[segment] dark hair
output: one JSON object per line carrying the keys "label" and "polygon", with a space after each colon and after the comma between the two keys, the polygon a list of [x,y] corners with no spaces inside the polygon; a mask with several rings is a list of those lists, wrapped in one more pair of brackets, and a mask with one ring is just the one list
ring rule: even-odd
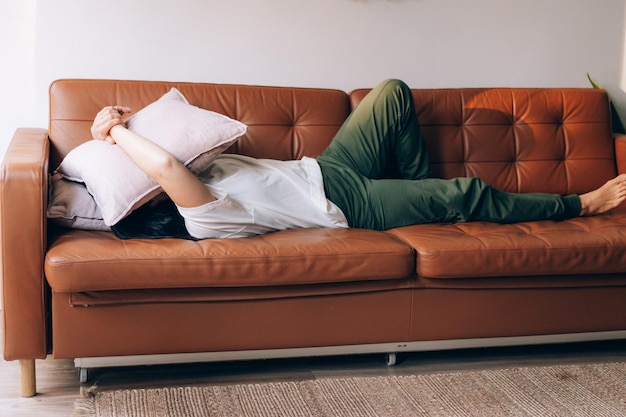
{"label": "dark hair", "polygon": [[168,197],[161,200],[148,202],[111,227],[112,231],[117,237],[122,239],[141,238],[179,238],[192,239],[185,226],[183,219],[175,205]]}

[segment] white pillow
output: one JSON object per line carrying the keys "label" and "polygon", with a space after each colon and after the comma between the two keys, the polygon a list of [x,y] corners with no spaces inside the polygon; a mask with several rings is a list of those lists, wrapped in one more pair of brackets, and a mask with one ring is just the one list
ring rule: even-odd
{"label": "white pillow", "polygon": [[106,226],[102,218],[101,212],[92,196],[88,191],[84,184],[67,180],[58,175],[51,175],[49,179],[49,201],[46,216],[61,226],[80,229],[104,231],[109,231],[110,227]]}
{"label": "white pillow", "polygon": [[137,166],[121,147],[98,140],[91,140],[80,145],[68,153],[56,171],[68,180],[84,183],[87,189],[94,199],[101,212],[105,225],[112,226],[131,212],[160,193],[160,188],[156,182]]}
{"label": "white pillow", "polygon": [[155,102],[147,106],[126,121],[126,125],[128,129],[160,145],[196,173],[200,172],[207,168],[214,159],[231,145],[246,132],[246,125],[221,114],[190,105],[186,98],[177,89],[173,88]]}
{"label": "white pillow", "polygon": [[[221,153],[246,132],[246,125],[220,114],[190,105],[182,94],[173,87],[169,92],[156,101],[145,107],[126,121],[128,129],[156,143],[169,152],[196,173],[201,172]],[[106,225],[110,226],[115,224],[120,220],[161,192],[160,187],[132,161],[120,147],[103,141],[91,140],[80,145],[68,153],[56,171],[71,181],[84,182],[99,207]]]}

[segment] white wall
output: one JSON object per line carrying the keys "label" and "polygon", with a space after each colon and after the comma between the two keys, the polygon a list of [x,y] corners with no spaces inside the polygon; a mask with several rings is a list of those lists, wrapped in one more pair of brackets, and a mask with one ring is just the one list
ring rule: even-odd
{"label": "white wall", "polygon": [[354,88],[372,86],[388,76],[402,78],[414,87],[529,86],[588,86],[585,73],[590,72],[615,98],[621,111],[626,105],[626,94],[622,88],[624,49],[625,0],[213,0],[110,0],[103,2],[88,0],[2,0],[0,7],[0,83],[0,157],[18,126],[47,127],[47,88],[53,79],[76,77],[194,81],[339,88],[348,91]]}

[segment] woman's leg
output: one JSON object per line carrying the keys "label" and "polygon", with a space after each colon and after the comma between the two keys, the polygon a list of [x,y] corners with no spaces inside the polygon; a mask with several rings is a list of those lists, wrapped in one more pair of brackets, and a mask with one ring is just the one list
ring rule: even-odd
{"label": "woman's leg", "polygon": [[541,220],[561,220],[581,215],[580,198],[576,195],[564,197],[555,194],[533,193],[520,194],[503,192],[493,188],[477,178],[458,178],[453,180],[429,179],[416,181],[398,180],[387,180],[369,181],[366,185],[366,190],[362,195],[363,209],[356,214],[353,227],[358,227],[382,230],[415,224],[441,222],[487,221],[502,223],[511,223]]}
{"label": "woman's leg", "polygon": [[370,179],[388,178],[419,179],[428,178],[430,171],[427,151],[424,145],[419,124],[416,116],[411,90],[400,80],[386,80],[374,88],[363,100],[351,114],[336,135],[332,142],[318,160],[323,169],[325,164],[343,165]]}

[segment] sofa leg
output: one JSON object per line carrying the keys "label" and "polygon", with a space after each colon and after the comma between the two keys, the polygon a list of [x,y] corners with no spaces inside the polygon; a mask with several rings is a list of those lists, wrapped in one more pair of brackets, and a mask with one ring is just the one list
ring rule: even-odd
{"label": "sofa leg", "polygon": [[19,360],[20,374],[20,395],[23,397],[33,397],[36,393],[36,382],[35,361],[33,358],[28,360]]}

